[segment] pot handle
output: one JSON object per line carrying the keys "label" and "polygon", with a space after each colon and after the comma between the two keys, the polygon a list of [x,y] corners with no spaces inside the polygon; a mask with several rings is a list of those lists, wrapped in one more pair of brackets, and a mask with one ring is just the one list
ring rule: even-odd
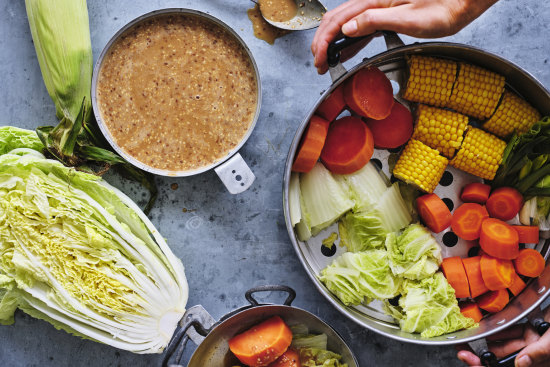
{"label": "pot handle", "polygon": [[251,186],[255,179],[255,176],[240,154],[237,153],[227,161],[214,169],[216,173],[228,191],[232,194],[238,194],[244,192]]}
{"label": "pot handle", "polygon": [[253,297],[253,293],[264,292],[279,291],[288,293],[287,297],[283,304],[289,306],[290,306],[292,302],[296,296],[296,292],[291,288],[287,286],[281,285],[264,285],[249,289],[245,294],[245,297],[249,302],[252,306],[258,306],[259,302]]}

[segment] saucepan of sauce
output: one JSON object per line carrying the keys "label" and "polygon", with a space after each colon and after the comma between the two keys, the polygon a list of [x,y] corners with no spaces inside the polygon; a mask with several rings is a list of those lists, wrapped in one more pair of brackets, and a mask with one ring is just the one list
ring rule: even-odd
{"label": "saucepan of sauce", "polygon": [[251,185],[255,177],[238,152],[252,132],[258,118],[261,102],[261,89],[258,69],[250,51],[241,38],[228,26],[216,18],[198,11],[185,9],[163,9],[146,14],[130,22],[114,35],[103,50],[94,68],[92,84],[92,105],[100,129],[116,151],[127,160],[140,169],[163,176],[188,176],[201,173],[213,168],[231,193],[241,193]]}

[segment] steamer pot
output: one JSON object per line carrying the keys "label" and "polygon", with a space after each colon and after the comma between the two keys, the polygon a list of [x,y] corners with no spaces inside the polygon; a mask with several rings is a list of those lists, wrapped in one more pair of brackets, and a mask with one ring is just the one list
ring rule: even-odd
{"label": "steamer pot", "polygon": [[[311,240],[306,243],[299,241],[290,220],[289,196],[289,186],[292,164],[305,128],[319,105],[331,94],[333,90],[362,68],[375,65],[384,72],[392,82],[396,99],[408,106],[408,102],[403,100],[399,91],[406,87],[406,55],[433,56],[468,62],[485,68],[505,76],[507,88],[514,91],[527,100],[544,115],[550,115],[550,92],[530,74],[511,62],[498,56],[474,47],[461,44],[441,42],[430,42],[405,45],[394,32],[378,32],[385,37],[387,51],[367,59],[347,72],[340,62],[340,51],[358,41],[358,39],[341,39],[330,45],[328,57],[332,84],[325,92],[305,117],[299,126],[290,147],[285,166],[283,185],[283,203],[286,226],[293,246],[301,262],[316,288],[335,307],[343,314],[356,323],[379,334],[403,342],[425,345],[451,345],[468,343],[487,365],[497,365],[496,357],[488,351],[485,338],[515,324],[527,316],[542,334],[549,326],[540,315],[540,305],[550,294],[550,266],[548,265],[540,277],[530,281],[525,290],[511,301],[505,309],[498,313],[485,317],[478,328],[460,331],[434,338],[421,338],[419,334],[408,333],[401,331],[392,318],[383,313],[380,306],[375,303],[353,307],[346,306],[321,283],[317,277],[321,269],[330,263],[343,250],[338,249],[334,256],[328,258],[321,253],[321,239],[327,237],[330,232],[338,230],[335,224],[317,236],[318,240]],[[454,177],[453,185],[436,189],[436,194],[440,190],[452,199],[456,207],[460,204],[459,193],[463,182],[471,182],[473,177],[452,168],[448,169]],[[441,249],[444,257],[460,255],[465,256],[468,250],[468,244],[460,243],[454,247]],[[536,247],[548,261],[550,240],[542,240]],[[376,149],[373,158],[386,163],[390,152]],[[437,235],[438,242],[442,243],[441,235]],[[512,360],[513,367],[513,356],[509,356],[507,364]],[[387,163],[383,170],[388,174]]]}

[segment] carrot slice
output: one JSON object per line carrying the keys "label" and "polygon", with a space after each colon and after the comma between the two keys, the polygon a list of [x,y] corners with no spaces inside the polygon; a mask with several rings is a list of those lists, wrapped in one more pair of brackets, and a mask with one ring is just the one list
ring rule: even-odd
{"label": "carrot slice", "polygon": [[300,357],[299,352],[292,348],[288,348],[287,351],[274,362],[268,365],[268,367],[301,367]]}
{"label": "carrot slice", "polygon": [[476,256],[474,257],[466,258],[462,260],[468,280],[470,291],[471,297],[474,298],[485,293],[489,290],[485,284],[482,276],[480,264],[481,256]]}
{"label": "carrot slice", "polygon": [[451,223],[452,217],[451,213],[447,206],[437,195],[432,193],[433,194],[422,195],[416,199],[417,209],[420,216],[423,221],[430,230],[436,233],[438,233],[449,227]]}
{"label": "carrot slice", "polygon": [[368,67],[360,70],[353,75],[346,83],[344,89],[344,95],[346,104],[356,113],[364,117],[370,118],[378,120],[388,117],[394,104],[393,91],[390,81],[382,71],[375,67]]}
{"label": "carrot slice", "polygon": [[506,221],[514,218],[519,212],[523,204],[523,197],[516,189],[509,187],[502,187],[493,191],[486,202],[487,209],[491,217],[500,219]]}
{"label": "carrot slice", "polygon": [[486,254],[499,258],[511,260],[517,257],[519,253],[519,240],[518,233],[508,224],[498,219],[492,218],[486,218],[481,225],[480,242],[480,246]]}
{"label": "carrot slice", "polygon": [[333,122],[330,126],[324,148],[321,153],[321,160],[332,173],[341,174],[350,174],[362,168],[370,159],[374,151],[373,138],[371,133],[365,123],[356,117],[347,116]]}
{"label": "carrot slice", "polygon": [[512,262],[513,261],[500,259],[486,255],[482,255],[480,262],[480,267],[483,280],[487,288],[492,291],[496,290],[505,289],[512,285],[513,281],[514,266]]}
{"label": "carrot slice", "polygon": [[309,123],[292,167],[292,171],[299,172],[309,172],[318,160],[326,140],[329,125],[328,121],[318,116],[313,115]]}
{"label": "carrot slice", "polygon": [[454,288],[455,292],[455,296],[458,298],[463,298],[470,297],[470,293],[468,281],[464,267],[462,261],[461,257],[455,256],[457,257],[452,257],[443,259],[441,266],[444,274],[448,281],[450,285]]}
{"label": "carrot slice", "polygon": [[539,227],[537,226],[523,226],[515,225],[517,226],[511,226],[517,231],[518,235],[519,241],[521,243],[529,243],[537,244],[539,241]]}
{"label": "carrot slice", "polygon": [[320,104],[315,113],[330,122],[334,121],[338,115],[345,109],[346,105],[344,98],[344,86],[339,86]]}
{"label": "carrot slice", "polygon": [[470,183],[465,186],[462,191],[461,196],[461,200],[464,202],[468,202],[482,204],[486,202],[489,197],[491,189],[490,185],[479,183]]}
{"label": "carrot slice", "polygon": [[513,295],[516,296],[520,294],[522,290],[526,287],[526,284],[515,272],[513,276],[513,281],[512,285],[508,287],[508,288]]}
{"label": "carrot slice", "polygon": [[482,309],[489,312],[494,313],[501,311],[507,305],[509,301],[509,297],[507,289],[502,289],[496,291],[487,293],[481,296],[477,301],[478,306]]}
{"label": "carrot slice", "polygon": [[240,361],[248,366],[256,367],[259,366],[265,366],[279,358],[288,348],[292,340],[292,331],[279,316],[274,316],[256,325],[242,333],[235,336],[229,340],[229,348]]}
{"label": "carrot slice", "polygon": [[395,100],[389,116],[381,120],[367,119],[366,122],[373,135],[375,147],[383,149],[397,148],[405,144],[410,138],[413,132],[413,118],[411,112],[404,106]]}
{"label": "carrot slice", "polygon": [[459,237],[466,240],[476,240],[480,235],[481,225],[484,219],[489,217],[487,210],[482,205],[474,203],[464,203],[454,211],[451,223],[451,227],[454,233]]}
{"label": "carrot slice", "polygon": [[529,277],[538,277],[543,271],[545,267],[545,261],[542,255],[537,251],[533,249],[521,249],[517,257],[514,261],[514,265],[516,270],[518,274],[523,275]]}
{"label": "carrot slice", "polygon": [[464,303],[459,305],[461,313],[466,317],[468,317],[472,319],[476,322],[482,321],[481,320],[483,316],[480,309],[476,303],[467,302],[469,303]]}

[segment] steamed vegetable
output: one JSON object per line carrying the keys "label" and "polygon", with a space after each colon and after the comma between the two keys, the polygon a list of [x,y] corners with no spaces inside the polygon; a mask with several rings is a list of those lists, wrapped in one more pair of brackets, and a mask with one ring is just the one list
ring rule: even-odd
{"label": "steamed vegetable", "polygon": [[269,367],[301,367],[300,360],[299,352],[292,348],[288,348],[278,359],[266,366]]}
{"label": "steamed vegetable", "polygon": [[443,272],[447,280],[454,290],[457,298],[465,298],[470,297],[470,289],[466,272],[461,258],[457,256],[453,257],[450,257],[443,259],[441,266]]}
{"label": "steamed vegetable", "polygon": [[355,203],[353,210],[355,212],[359,212],[366,211],[374,206],[387,189],[386,178],[374,165],[371,161],[361,169],[353,173],[345,175],[335,175],[334,177],[346,187],[350,197]]}
{"label": "steamed vegetable", "polygon": [[512,227],[518,234],[518,239],[519,243],[530,244],[539,244],[539,226],[525,226],[513,225]]}
{"label": "steamed vegetable", "polygon": [[348,251],[353,252],[358,252],[373,249],[383,249],[385,239],[387,232],[384,227],[377,210],[374,209],[370,211],[362,213],[354,213],[350,212],[343,217],[339,222],[339,231],[341,239],[340,244],[346,246]]}
{"label": "steamed vegetable", "polygon": [[410,138],[413,132],[413,118],[411,112],[404,106],[395,100],[389,116],[381,120],[367,119],[366,123],[372,133],[375,147],[381,149],[397,148],[405,144]]}
{"label": "steamed vegetable", "polygon": [[480,297],[477,301],[479,308],[489,312],[494,313],[501,311],[507,305],[509,301],[509,297],[507,289],[501,289],[499,290],[490,292],[485,294]]}
{"label": "steamed vegetable", "polygon": [[460,197],[463,202],[483,204],[486,202],[489,197],[491,189],[490,185],[475,182],[466,185],[463,189]]}
{"label": "steamed vegetable", "polygon": [[515,296],[519,295],[523,290],[526,286],[525,282],[521,279],[517,273],[514,273],[513,277],[513,281],[511,285],[508,288],[511,293]]}
{"label": "steamed vegetable", "polygon": [[343,86],[340,86],[334,90],[330,96],[329,96],[320,104],[315,113],[330,122],[334,121],[338,116],[343,111],[346,106],[344,96]]}
{"label": "steamed vegetable", "polygon": [[480,261],[480,267],[484,283],[489,290],[498,290],[507,288],[511,286],[514,279],[513,275],[515,272],[512,261],[495,258],[487,255],[482,255]]}
{"label": "steamed vegetable", "polygon": [[537,277],[541,275],[544,270],[546,264],[543,256],[537,251],[533,249],[521,249],[518,256],[514,261],[514,267],[518,274],[530,277]]}
{"label": "steamed vegetable", "polygon": [[477,240],[480,236],[482,221],[489,217],[487,210],[484,206],[476,203],[464,203],[455,210],[452,217],[451,226],[454,233],[459,237],[466,240]]}
{"label": "steamed vegetable", "polygon": [[340,362],[341,357],[340,355],[327,350],[324,350],[312,348],[302,348],[299,350],[300,354],[301,367],[347,367],[347,364]]}
{"label": "steamed vegetable", "polygon": [[292,171],[297,172],[309,172],[318,160],[326,140],[330,122],[318,116],[313,115],[309,122],[304,134],[300,147],[299,147],[292,167]]}
{"label": "steamed vegetable", "polygon": [[487,210],[490,216],[505,221],[513,219],[519,212],[523,204],[523,197],[516,189],[509,187],[501,187],[494,190],[490,195],[486,203]]}
{"label": "steamed vegetable", "polygon": [[462,314],[466,317],[473,319],[476,323],[480,321],[481,321],[482,317],[483,317],[480,309],[477,305],[476,303],[467,303],[459,306]]}
{"label": "steamed vegetable", "polygon": [[446,204],[434,193],[420,196],[416,199],[417,209],[420,216],[423,221],[430,230],[436,233],[442,232],[451,225],[452,216],[450,211]]}
{"label": "steamed vegetable", "polygon": [[393,91],[391,83],[384,73],[376,67],[368,67],[357,71],[353,76],[346,81],[344,88],[344,96],[346,104],[356,113],[364,117],[378,120],[386,118],[391,113],[391,109],[394,103]]}
{"label": "steamed vegetable", "polygon": [[497,258],[510,260],[516,258],[519,253],[519,236],[512,226],[498,219],[492,218],[488,218],[482,221],[479,243],[484,252]]}
{"label": "steamed vegetable", "polygon": [[170,250],[165,241],[148,219],[130,199],[98,177],[65,167],[57,161],[46,159],[33,149],[39,148],[38,142],[25,132],[16,140],[10,128],[6,144],[12,151],[0,156],[0,265],[0,323],[12,324],[14,311],[18,308],[31,316],[46,320],[56,327],[77,335],[136,353],[157,353],[163,350],[184,313],[188,292],[183,266]]}
{"label": "steamed vegetable", "polygon": [[480,266],[481,256],[471,257],[462,259],[463,264],[465,269],[469,285],[471,297],[474,298],[489,291],[489,290],[486,286],[482,276],[481,268]]}

